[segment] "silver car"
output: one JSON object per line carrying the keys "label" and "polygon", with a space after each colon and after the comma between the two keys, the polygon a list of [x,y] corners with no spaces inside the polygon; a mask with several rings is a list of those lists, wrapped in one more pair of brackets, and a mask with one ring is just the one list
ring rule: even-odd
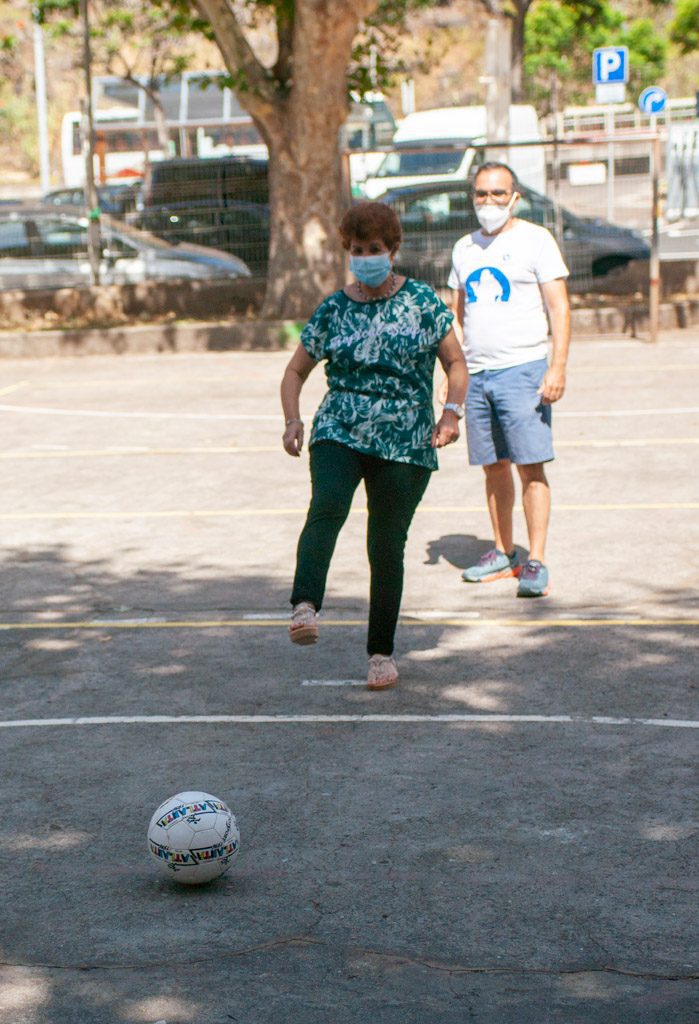
{"label": "silver car", "polygon": [[[65,208],[52,210],[44,208],[14,206],[0,209],[0,289],[32,289],[70,287],[90,284],[91,278],[87,244],[88,221],[83,210]],[[100,282],[104,284],[136,283],[156,279],[201,279],[250,277],[250,269],[239,257],[209,247],[187,244],[173,244],[103,215],[101,222]]]}

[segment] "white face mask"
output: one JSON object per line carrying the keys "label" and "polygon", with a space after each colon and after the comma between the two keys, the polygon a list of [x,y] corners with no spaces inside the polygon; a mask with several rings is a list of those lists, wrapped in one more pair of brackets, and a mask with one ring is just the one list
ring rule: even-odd
{"label": "white face mask", "polygon": [[514,193],[509,202],[505,206],[488,203],[480,205],[474,205],[475,212],[478,220],[484,230],[489,233],[497,231],[505,225],[512,215],[512,207],[519,194]]}

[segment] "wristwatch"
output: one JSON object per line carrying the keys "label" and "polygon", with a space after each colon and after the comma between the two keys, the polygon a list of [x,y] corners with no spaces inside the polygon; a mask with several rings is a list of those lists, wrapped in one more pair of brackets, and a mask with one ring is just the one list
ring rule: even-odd
{"label": "wristwatch", "polygon": [[443,409],[453,411],[459,420],[465,417],[465,408],[463,404],[461,405],[452,402],[448,402],[443,404]]}

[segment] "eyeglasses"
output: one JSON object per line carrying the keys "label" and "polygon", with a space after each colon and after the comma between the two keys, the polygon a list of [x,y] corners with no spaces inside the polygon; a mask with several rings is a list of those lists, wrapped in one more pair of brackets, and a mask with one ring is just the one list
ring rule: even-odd
{"label": "eyeglasses", "polygon": [[489,196],[493,198],[496,203],[501,204],[505,204],[511,198],[514,193],[503,189],[493,189],[491,190],[477,189],[474,192],[474,198],[476,202],[481,203],[485,201]]}

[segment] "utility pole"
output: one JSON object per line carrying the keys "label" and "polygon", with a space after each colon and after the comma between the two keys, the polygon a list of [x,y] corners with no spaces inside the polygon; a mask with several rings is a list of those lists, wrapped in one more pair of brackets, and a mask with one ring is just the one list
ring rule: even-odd
{"label": "utility pole", "polygon": [[42,193],[48,191],[50,184],[50,167],[48,133],[45,63],[41,16],[38,7],[34,7],[32,11],[34,55],[35,89],[36,96],[38,139],[40,174],[40,185]]}
{"label": "utility pole", "polygon": [[91,58],[88,0],[80,0],[80,14],[83,37],[83,58],[86,96],[83,103],[83,121],[82,130],[86,177],[85,188],[88,211],[88,254],[91,271],[92,285],[100,284],[100,269],[101,247],[100,217],[94,173],[94,125],[92,99]]}
{"label": "utility pole", "polygon": [[660,295],[659,225],[660,213],[660,192],[659,181],[661,157],[660,138],[656,125],[652,143],[652,153],[651,157],[652,171],[652,203],[651,248],[649,271],[649,341],[655,344],[658,339]]}
{"label": "utility pole", "polygon": [[563,231],[560,201],[560,181],[561,183],[559,140],[559,108],[560,104],[559,93],[559,82],[557,73],[553,71],[551,75],[551,103],[553,123],[553,145],[552,160],[554,212],[554,232],[559,245],[562,245],[563,237]]}

